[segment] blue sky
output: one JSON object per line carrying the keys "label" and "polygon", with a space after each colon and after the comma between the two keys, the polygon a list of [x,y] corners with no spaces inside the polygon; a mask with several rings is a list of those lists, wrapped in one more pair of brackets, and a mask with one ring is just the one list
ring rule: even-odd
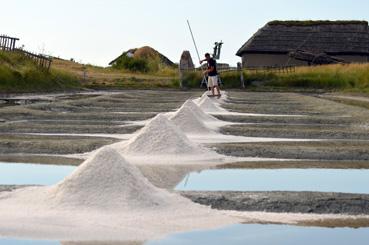
{"label": "blue sky", "polygon": [[220,61],[234,65],[240,60],[235,54],[238,48],[261,27],[270,20],[310,19],[349,20],[369,20],[369,0],[259,0],[255,1],[243,0],[203,0],[199,1],[191,0],[181,1],[167,0],[70,0],[0,0],[1,7],[0,24],[0,33],[20,37],[20,44],[24,44],[26,48],[33,51],[42,52],[65,58],[73,58],[82,62],[106,66],[108,62],[127,49],[147,45],[151,46],[177,63],[183,50],[190,50],[193,59],[197,60],[186,22],[189,19],[197,41],[200,53],[211,52],[215,41],[223,40],[224,44]]}

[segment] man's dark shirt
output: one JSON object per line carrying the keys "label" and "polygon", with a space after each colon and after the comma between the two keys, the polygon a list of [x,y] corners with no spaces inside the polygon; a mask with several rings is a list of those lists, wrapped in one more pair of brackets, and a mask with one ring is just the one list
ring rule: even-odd
{"label": "man's dark shirt", "polygon": [[207,63],[208,63],[208,68],[213,67],[214,67],[214,70],[208,73],[209,76],[214,76],[218,75],[216,67],[216,61],[212,58],[211,57]]}

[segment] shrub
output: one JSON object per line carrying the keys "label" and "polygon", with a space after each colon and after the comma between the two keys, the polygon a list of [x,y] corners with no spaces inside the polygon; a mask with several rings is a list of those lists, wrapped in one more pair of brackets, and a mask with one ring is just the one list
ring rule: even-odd
{"label": "shrub", "polygon": [[147,61],[143,59],[130,57],[123,55],[113,64],[113,68],[120,69],[126,69],[135,72],[148,72],[149,70],[149,65]]}

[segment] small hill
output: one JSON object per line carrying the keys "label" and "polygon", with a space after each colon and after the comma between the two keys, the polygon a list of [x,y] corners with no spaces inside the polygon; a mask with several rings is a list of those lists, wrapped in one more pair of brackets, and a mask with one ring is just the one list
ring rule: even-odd
{"label": "small hill", "polygon": [[109,63],[112,67],[117,68],[124,68],[129,70],[138,71],[157,71],[164,68],[169,67],[173,67],[176,65],[165,56],[153,48],[148,46],[143,46],[145,47],[130,49],[122,53],[121,55]]}
{"label": "small hill", "polygon": [[148,46],[145,46],[140,48],[132,50],[133,54],[133,57],[137,58],[148,59],[155,59],[158,57],[162,63],[163,64],[169,66],[173,66],[174,64],[172,61],[162,54],[156,50]]}
{"label": "small hill", "polygon": [[13,52],[0,50],[0,93],[21,92],[35,92],[62,91],[67,90],[80,89],[81,86],[76,76],[66,71],[62,71],[54,68],[53,63],[51,66],[51,70],[47,71],[41,68],[31,59],[20,52],[16,51]]}

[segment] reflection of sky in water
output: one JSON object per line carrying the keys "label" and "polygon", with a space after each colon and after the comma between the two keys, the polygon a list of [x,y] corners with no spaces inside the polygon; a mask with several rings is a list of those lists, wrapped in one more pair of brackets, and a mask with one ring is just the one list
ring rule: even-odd
{"label": "reflection of sky in water", "polygon": [[334,192],[363,193],[369,193],[369,170],[343,169],[275,169],[268,170],[264,169],[219,169],[215,170],[207,170],[199,172],[194,172],[185,177],[176,187],[177,190],[205,190],[214,191],[218,190],[253,191],[311,191]]}
{"label": "reflection of sky in water", "polygon": [[0,185],[25,185],[29,184],[44,185],[50,185],[54,184],[58,182],[71,173],[76,167],[70,166],[51,165],[33,164],[11,163],[6,163],[0,162]]}
{"label": "reflection of sky in water", "polygon": [[147,245],[159,245],[174,244],[178,245],[191,244],[214,244],[241,245],[248,244],[252,245],[256,244],[261,245],[265,244],[282,245],[294,245],[331,244],[339,245],[348,244],[369,244],[369,229],[367,228],[358,229],[340,228],[335,229],[321,228],[298,227],[281,225],[233,225],[222,229],[210,231],[202,231],[185,233],[169,236],[165,239],[158,241],[152,241],[147,243]]}
{"label": "reflection of sky in water", "polygon": [[[357,229],[345,228],[337,228],[333,229],[329,228],[303,227],[280,225],[237,224],[225,227],[220,229],[203,231],[197,231],[170,235],[164,239],[153,241],[149,241],[143,244],[150,245],[177,245],[208,244],[215,245],[220,244],[235,245],[248,244],[252,245],[256,244],[261,245],[301,245],[324,244],[344,245],[351,244],[359,245],[369,244],[369,228],[361,228]],[[40,241],[0,239],[0,245],[59,245],[59,242],[51,241]],[[79,245],[96,245],[100,244],[109,245],[109,242],[100,243],[98,242],[83,242]],[[111,245],[125,244],[126,243],[111,242]],[[72,243],[77,245],[80,243]]]}
{"label": "reflection of sky in water", "polygon": [[0,239],[0,245],[59,245],[61,244],[57,241],[51,241],[33,240],[28,240],[4,239]]}

